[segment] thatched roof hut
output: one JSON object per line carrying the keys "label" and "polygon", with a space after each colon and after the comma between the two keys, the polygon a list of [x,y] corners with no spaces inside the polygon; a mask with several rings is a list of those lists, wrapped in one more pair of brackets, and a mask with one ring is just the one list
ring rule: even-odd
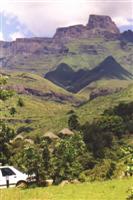
{"label": "thatched roof hut", "polygon": [[67,128],[65,128],[61,130],[58,135],[60,137],[69,136],[73,136],[74,135],[74,131],[73,133],[70,129]]}
{"label": "thatched roof hut", "polygon": [[49,131],[50,132],[46,132],[43,136],[43,138],[47,138],[51,140],[55,140],[59,139],[59,137],[53,133]]}
{"label": "thatched roof hut", "polygon": [[31,139],[26,138],[24,141],[27,143],[34,144],[34,141]]}
{"label": "thatched roof hut", "polygon": [[21,135],[17,135],[13,140],[15,141],[16,140],[23,140],[25,138]]}

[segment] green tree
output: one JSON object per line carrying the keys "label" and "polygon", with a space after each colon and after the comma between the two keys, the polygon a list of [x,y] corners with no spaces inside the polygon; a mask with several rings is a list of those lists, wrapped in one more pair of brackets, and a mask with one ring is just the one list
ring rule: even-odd
{"label": "green tree", "polygon": [[0,163],[2,163],[2,165],[9,163],[9,160],[11,156],[11,150],[10,152],[11,147],[11,143],[10,142],[14,137],[15,134],[13,129],[9,128],[5,123],[0,122]]}
{"label": "green tree", "polygon": [[26,145],[21,154],[21,156],[22,156],[19,164],[22,169],[28,174],[30,175],[35,174],[38,184],[42,179],[44,173],[43,164],[42,154],[40,150],[36,145],[31,145],[31,144],[27,146]]}
{"label": "green tree", "polygon": [[22,98],[19,98],[18,101],[18,106],[23,107],[24,107],[25,103],[24,105],[24,102]]}
{"label": "green tree", "polygon": [[17,112],[15,107],[11,107],[10,112],[10,114],[14,116],[16,112]]}
{"label": "green tree", "polygon": [[70,115],[70,116],[68,120],[68,125],[71,131],[72,130],[79,130],[80,128],[80,124],[78,118],[79,117],[75,114],[74,114]]}
{"label": "green tree", "polygon": [[82,136],[76,135],[69,138],[63,140],[58,144],[57,145],[54,151],[54,161],[55,165],[54,166],[55,170],[54,177],[55,182],[62,181],[60,180],[66,179],[70,180],[74,178],[77,178],[82,170],[83,170],[83,168],[80,162],[81,158],[85,151],[85,145],[81,137]]}

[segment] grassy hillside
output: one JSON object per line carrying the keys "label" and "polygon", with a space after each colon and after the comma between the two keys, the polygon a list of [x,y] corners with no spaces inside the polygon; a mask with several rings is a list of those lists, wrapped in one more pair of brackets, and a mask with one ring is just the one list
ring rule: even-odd
{"label": "grassy hillside", "polygon": [[[53,90],[57,94],[61,94],[66,96],[64,97],[70,97],[74,98],[74,102],[83,99],[87,99],[93,86],[96,88],[116,87],[123,87],[122,91],[114,94],[101,97],[97,97],[96,99],[89,101],[89,100],[81,106],[77,107],[73,106],[73,101],[59,102],[54,100],[50,98],[47,100],[39,96],[23,94],[16,94],[10,99],[5,101],[1,101],[0,105],[1,113],[1,118],[8,122],[12,126],[16,128],[16,131],[19,127],[22,131],[18,132],[27,136],[32,137],[35,135],[43,135],[47,130],[52,131],[56,133],[63,128],[69,126],[67,124],[69,116],[68,112],[74,109],[79,118],[81,123],[92,120],[102,114],[105,109],[112,107],[120,102],[126,102],[133,101],[133,86],[132,81],[122,81],[116,80],[110,81],[104,80],[97,82],[89,87],[87,87],[78,94],[74,95],[58,87],[46,80],[37,75],[32,74],[23,74],[23,78],[21,73],[14,73],[9,79],[8,85],[21,84],[27,87],[33,88],[43,92],[48,92]],[[24,103],[23,107],[18,106],[18,101],[20,97],[23,99]],[[14,116],[10,114],[10,110],[13,106],[16,108],[16,112]],[[26,127],[29,131],[23,130],[23,127]]]}
{"label": "grassy hillside", "polygon": [[0,195],[2,200],[15,200],[13,199],[22,200],[113,200],[117,199],[120,200],[124,200],[128,197],[128,193],[127,191],[131,188],[133,183],[133,179],[129,178],[131,179],[118,180],[114,180],[103,182],[99,182],[89,183],[74,185],[67,185],[63,187],[59,186],[52,186],[48,188],[44,188],[28,189],[24,190],[14,189],[4,189],[0,190]]}
{"label": "grassy hillside", "polygon": [[128,102],[133,101],[133,84],[131,84],[126,88],[121,91],[121,92],[110,95],[105,96],[101,97],[97,97],[97,98],[91,101],[89,101],[82,106],[81,106],[77,109],[76,110],[77,114],[79,117],[81,122],[83,123],[88,120],[92,120],[102,114],[104,110],[110,107],[112,107],[116,105],[121,102]]}
{"label": "grassy hillside", "polygon": [[17,84],[22,85],[25,87],[28,87],[36,89],[42,91],[47,92],[52,91],[65,94],[69,95],[69,93],[63,89],[57,86],[51,82],[36,74],[31,73],[27,73],[16,72],[9,74],[10,76],[8,81],[8,85],[13,85]]}
{"label": "grassy hillside", "polygon": [[[96,38],[92,39],[79,39],[72,41],[67,45],[69,49],[69,50],[72,54],[73,55],[68,55],[63,58],[62,58],[61,62],[65,62],[66,63],[74,68],[87,68],[91,69],[96,66],[106,58],[107,56],[112,55],[120,64],[121,65],[130,71],[133,71],[132,66],[132,58],[131,53],[133,50],[133,44],[131,43],[127,43],[124,47],[123,49],[121,46],[120,41],[106,41],[105,43],[105,40],[100,38]],[[88,49],[90,49],[92,48],[97,51],[97,54],[89,53]]]}
{"label": "grassy hillside", "polygon": [[91,69],[95,67],[107,57],[111,55],[115,58],[117,62],[131,72],[133,72],[132,61],[133,63],[132,54],[133,48],[133,44],[129,42],[128,42],[122,46],[120,41],[119,40],[111,41],[105,41],[104,39],[100,38],[96,38],[92,39],[75,39],[71,41],[64,45],[69,49],[69,50],[67,54],[41,54],[39,55],[33,54],[26,56],[22,54],[17,54],[8,60],[10,64],[8,68],[12,70],[17,70],[34,72],[43,75],[57,66],[61,63],[65,63],[69,65],[74,69],[76,70],[81,68],[86,69]]}
{"label": "grassy hillside", "polygon": [[[49,130],[54,131],[58,131],[64,127],[67,123],[67,118],[68,116],[66,114],[69,109],[70,109],[70,105],[57,103],[56,102],[48,101],[44,101],[31,96],[21,95],[22,100],[23,99],[25,106],[21,108],[22,107],[17,106],[18,99],[19,99],[18,94],[11,98],[11,99],[1,103],[1,119],[3,119],[9,122],[11,126],[15,127],[16,129],[22,127],[30,127],[31,131],[29,133],[23,132],[27,135],[31,135],[29,136],[31,137],[36,134],[42,135],[47,131]],[[15,107],[17,111],[15,115],[13,116],[11,115],[9,111],[11,107]],[[28,121],[26,123],[26,120],[30,120]]]}
{"label": "grassy hillside", "polygon": [[98,89],[103,88],[103,89],[107,88],[111,89],[112,88],[116,89],[114,88],[123,88],[123,89],[128,87],[129,85],[133,83],[133,81],[131,80],[125,80],[113,79],[109,80],[105,79],[102,79],[102,80],[94,82],[90,84],[78,92],[79,95],[82,95],[86,97],[89,97],[89,95],[94,89]]}

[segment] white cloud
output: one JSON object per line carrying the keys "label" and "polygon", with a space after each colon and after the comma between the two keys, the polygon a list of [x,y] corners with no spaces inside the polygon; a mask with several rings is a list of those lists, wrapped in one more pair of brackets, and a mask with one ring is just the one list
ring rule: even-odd
{"label": "white cloud", "polygon": [[86,0],[46,0],[42,1],[32,0],[33,1],[28,0],[27,2],[22,0],[19,3],[19,0],[15,1],[12,0],[12,3],[8,3],[11,1],[5,1],[0,3],[5,15],[9,15],[7,16],[10,17],[16,16],[21,24],[25,24],[30,31],[37,36],[52,36],[54,33],[57,27],[66,26],[81,23],[86,24],[88,20],[89,14],[99,14],[110,15],[114,21],[116,21],[118,26],[126,25],[129,23],[128,19],[133,18],[132,13],[132,1],[128,0],[125,3],[125,0],[117,2],[117,0],[112,0],[112,2],[107,0],[101,0],[103,1],[97,0],[98,1]]}
{"label": "white cloud", "polygon": [[25,35],[20,32],[15,32],[13,33],[12,33],[8,36],[12,39],[10,40],[16,40],[16,38],[23,38],[24,36]]}
{"label": "white cloud", "polygon": [[4,40],[4,37],[2,32],[0,32],[0,40]]}

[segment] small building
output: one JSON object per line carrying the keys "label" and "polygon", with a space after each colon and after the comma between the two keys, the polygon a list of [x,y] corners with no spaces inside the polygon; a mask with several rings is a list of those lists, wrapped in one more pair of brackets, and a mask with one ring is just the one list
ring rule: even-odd
{"label": "small building", "polygon": [[43,138],[46,138],[51,141],[58,140],[60,138],[52,132],[48,131],[50,132],[46,132],[43,136]]}
{"label": "small building", "polygon": [[61,130],[58,134],[58,136],[62,138],[67,137],[73,136],[74,135],[74,131],[73,133],[70,129],[67,128],[65,128]]}

